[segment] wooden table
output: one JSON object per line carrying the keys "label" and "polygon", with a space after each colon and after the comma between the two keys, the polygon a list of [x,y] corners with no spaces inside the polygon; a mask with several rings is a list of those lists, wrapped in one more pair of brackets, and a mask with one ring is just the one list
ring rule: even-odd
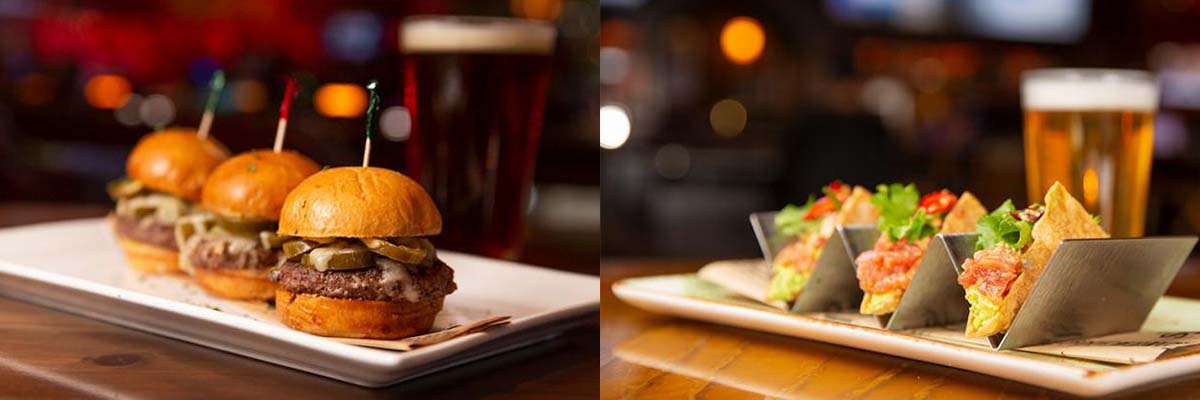
{"label": "wooden table", "polygon": [[[596,398],[598,327],[593,323],[571,330],[559,339],[501,355],[383,389],[364,388],[224,352],[33,305],[0,296],[0,398],[247,398],[262,399],[285,398],[468,398],[488,396],[498,398]],[[28,204],[0,204],[0,226],[103,215],[108,210],[95,206]],[[594,258],[578,257],[566,266],[577,271],[595,270]],[[556,257],[551,251],[534,254],[540,261]]]}
{"label": "wooden table", "polygon": [[[652,314],[623,303],[610,290],[612,282],[628,277],[693,272],[703,265],[704,261],[672,261],[605,260],[601,265],[602,282],[600,352],[601,398],[765,398],[765,393],[754,392],[762,382],[772,382],[771,390],[789,394],[796,398],[933,399],[1069,398],[1070,395],[989,376],[928,363],[812,341]],[[1193,398],[1200,393],[1200,373],[1119,394],[1115,398]],[[1200,262],[1191,259],[1167,293],[1178,296],[1200,297]],[[756,377],[756,383],[739,377]]]}

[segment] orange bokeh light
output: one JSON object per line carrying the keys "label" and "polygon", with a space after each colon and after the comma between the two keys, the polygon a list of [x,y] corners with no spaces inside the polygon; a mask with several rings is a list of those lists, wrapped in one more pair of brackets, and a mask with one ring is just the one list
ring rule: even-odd
{"label": "orange bokeh light", "polygon": [[729,20],[722,29],[720,36],[720,43],[723,53],[731,62],[741,65],[746,65],[755,62],[762,54],[765,44],[765,34],[761,25],[757,20],[747,17],[736,17]]}
{"label": "orange bokeh light", "polygon": [[511,11],[514,15],[526,18],[550,21],[556,20],[560,15],[562,7],[562,0],[510,0],[510,7]]}
{"label": "orange bokeh light", "polygon": [[102,109],[114,109],[121,106],[126,100],[131,92],[131,85],[129,81],[123,77],[116,75],[97,75],[88,80],[85,86],[84,91],[85,99],[91,106]]}
{"label": "orange bokeh light", "polygon": [[314,94],[314,105],[318,112],[328,117],[354,118],[360,116],[364,113],[367,103],[367,93],[361,86],[353,84],[337,83],[322,85]]}

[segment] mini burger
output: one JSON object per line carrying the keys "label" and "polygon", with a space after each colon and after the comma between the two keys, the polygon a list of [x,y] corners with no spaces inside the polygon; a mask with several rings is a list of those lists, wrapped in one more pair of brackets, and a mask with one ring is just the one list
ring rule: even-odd
{"label": "mini burger", "polygon": [[319,172],[300,183],[285,199],[280,217],[278,234],[288,238],[282,246],[286,259],[272,275],[279,287],[276,293],[276,308],[284,324],[292,328],[323,336],[387,339],[401,338],[427,333],[443,304],[444,297],[456,290],[452,270],[438,258],[434,248],[427,238],[441,233],[442,219],[430,196],[413,180],[397,172],[376,167],[340,167]]}
{"label": "mini burger", "polygon": [[269,273],[283,258],[280,240],[276,233],[280,213],[288,193],[307,177],[317,172],[320,167],[311,159],[292,151],[255,150],[238,155],[220,164],[212,173],[204,186],[200,207],[205,211],[182,219],[176,226],[175,239],[180,250],[180,268],[192,276],[207,292],[220,297],[244,300],[268,300],[275,296],[275,285],[269,278]]}
{"label": "mini burger", "polygon": [[211,171],[229,156],[228,150],[220,143],[210,138],[200,138],[193,129],[172,128],[150,134],[142,138],[132,151],[127,161],[126,169],[127,177],[111,182],[108,187],[109,194],[116,201],[116,210],[108,216],[115,233],[116,240],[124,252],[129,265],[136,270],[157,273],[169,273],[178,271],[178,248],[174,234],[176,221],[193,212],[193,204],[200,199],[203,187]]}

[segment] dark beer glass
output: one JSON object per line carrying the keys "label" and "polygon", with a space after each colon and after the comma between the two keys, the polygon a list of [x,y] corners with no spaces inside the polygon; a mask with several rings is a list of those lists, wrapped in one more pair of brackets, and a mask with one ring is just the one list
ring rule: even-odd
{"label": "dark beer glass", "polygon": [[407,173],[423,185],[437,204],[443,216],[443,233],[433,240],[439,247],[501,258],[515,258],[520,251],[540,133],[552,52],[556,30],[545,22],[512,19],[452,16],[424,16],[407,18],[400,31],[400,44],[404,57],[404,103],[412,117],[412,131],[406,146]]}

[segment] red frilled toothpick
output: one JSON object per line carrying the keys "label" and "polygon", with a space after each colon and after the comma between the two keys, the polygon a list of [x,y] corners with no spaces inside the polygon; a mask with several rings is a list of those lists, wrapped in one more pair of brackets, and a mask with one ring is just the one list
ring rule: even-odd
{"label": "red frilled toothpick", "polygon": [[292,100],[294,98],[296,90],[294,77],[288,76],[284,97],[280,108],[278,125],[273,148],[274,152],[280,152],[282,148],[287,126],[289,112]]}

